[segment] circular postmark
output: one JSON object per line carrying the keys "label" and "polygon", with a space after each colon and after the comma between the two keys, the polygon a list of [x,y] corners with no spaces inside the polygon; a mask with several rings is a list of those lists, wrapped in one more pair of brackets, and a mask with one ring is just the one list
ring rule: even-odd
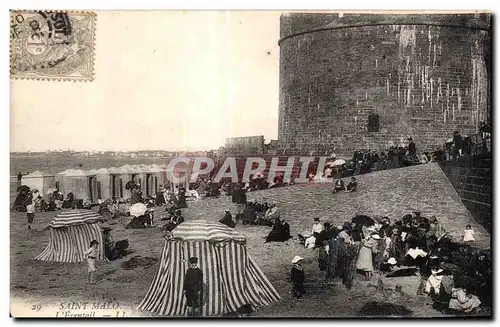
{"label": "circular postmark", "polygon": [[69,14],[64,12],[42,11],[20,11],[11,13],[11,73],[34,73],[42,75],[67,75],[82,69],[88,69],[89,58],[91,54],[91,33],[90,29],[92,16],[81,14]]}

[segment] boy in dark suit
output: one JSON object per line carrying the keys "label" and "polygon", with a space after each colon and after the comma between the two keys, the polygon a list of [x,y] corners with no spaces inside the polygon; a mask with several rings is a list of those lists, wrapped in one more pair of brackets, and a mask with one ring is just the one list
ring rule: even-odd
{"label": "boy in dark suit", "polygon": [[202,270],[198,266],[198,258],[193,257],[189,259],[189,267],[186,273],[184,281],[184,294],[186,298],[188,310],[187,315],[190,316],[197,316],[200,314],[200,310],[203,300],[203,274]]}

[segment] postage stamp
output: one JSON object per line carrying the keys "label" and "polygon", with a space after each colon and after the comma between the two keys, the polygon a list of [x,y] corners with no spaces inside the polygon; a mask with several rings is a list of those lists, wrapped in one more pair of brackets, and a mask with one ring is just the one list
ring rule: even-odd
{"label": "postage stamp", "polygon": [[94,54],[96,19],[96,13],[90,12],[40,11],[20,10],[12,10],[11,14],[10,29],[10,66],[11,78],[89,81],[94,80]]}

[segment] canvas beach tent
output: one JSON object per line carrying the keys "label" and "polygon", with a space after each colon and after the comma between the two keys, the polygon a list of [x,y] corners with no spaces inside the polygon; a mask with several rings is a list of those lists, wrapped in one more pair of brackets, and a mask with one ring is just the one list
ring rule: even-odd
{"label": "canvas beach tent", "polygon": [[50,235],[49,244],[42,253],[35,258],[37,260],[70,263],[83,262],[85,259],[83,252],[88,249],[92,240],[97,240],[99,243],[99,254],[96,260],[104,260],[104,242],[101,228],[99,222],[102,218],[99,214],[90,210],[76,209],[61,212],[55,217],[49,225]]}
{"label": "canvas beach tent", "polygon": [[191,256],[199,258],[198,265],[203,272],[204,292],[204,299],[201,311],[201,316],[218,316],[229,312],[233,312],[245,305],[251,305],[254,310],[278,301],[280,297],[276,290],[261,270],[247,252],[245,237],[236,231],[220,223],[201,220],[183,222],[173,230],[171,235],[167,237],[162,253],[160,266],[147,293],[137,309],[152,312],[161,316],[177,316],[184,315],[187,309],[183,288],[185,275],[188,268],[188,261]]}

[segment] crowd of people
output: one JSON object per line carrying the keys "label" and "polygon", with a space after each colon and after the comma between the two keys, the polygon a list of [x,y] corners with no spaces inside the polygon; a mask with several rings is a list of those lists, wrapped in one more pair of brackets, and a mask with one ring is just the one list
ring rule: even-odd
{"label": "crowd of people", "polygon": [[[470,225],[466,226],[461,242],[456,242],[446,231],[435,216],[427,219],[417,211],[412,214],[408,214],[392,223],[388,217],[376,219],[366,216],[356,216],[350,222],[346,222],[341,226],[333,227],[327,222],[321,224],[319,218],[315,218],[311,231],[305,231],[298,235],[298,241],[307,248],[318,249],[318,269],[325,272],[325,283],[335,284],[341,281],[349,290],[353,285],[353,280],[358,272],[367,280],[372,280],[374,272],[389,278],[414,275],[417,271],[421,277],[421,282],[416,294],[427,293],[434,302],[434,306],[437,310],[456,312],[479,312],[481,303],[491,304],[490,289],[492,285],[491,258],[491,250],[479,250],[469,245],[475,241],[474,232]],[[300,300],[305,293],[303,274],[296,272],[302,270],[300,263],[304,258],[297,255],[292,261],[292,293]]]}

